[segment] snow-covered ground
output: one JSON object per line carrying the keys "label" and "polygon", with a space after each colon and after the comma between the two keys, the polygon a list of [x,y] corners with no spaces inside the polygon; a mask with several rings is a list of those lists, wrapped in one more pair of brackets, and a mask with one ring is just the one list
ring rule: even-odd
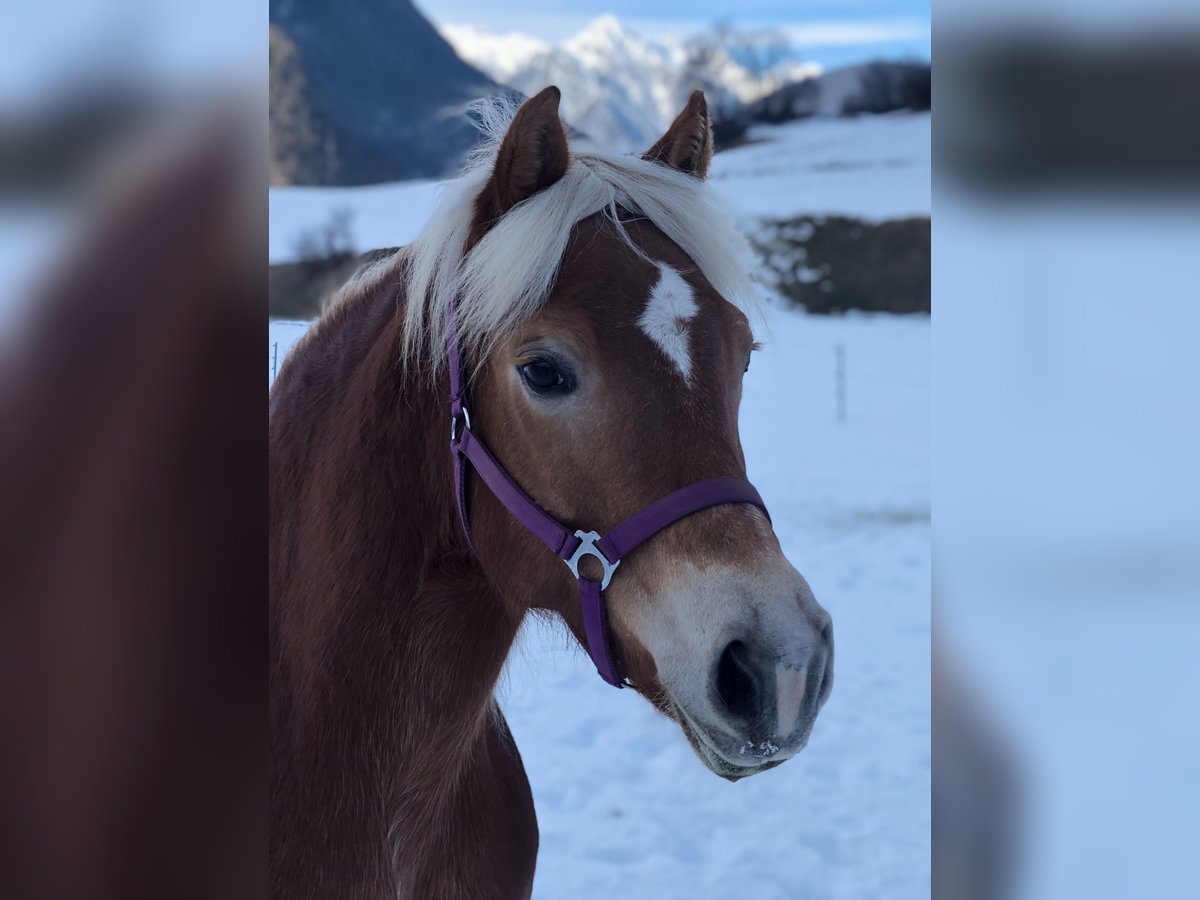
{"label": "snow-covered ground", "polygon": [[731,207],[748,217],[784,217],[802,213],[850,215],[872,220],[931,215],[931,117],[929,113],[897,113],[844,119],[809,119],[777,126],[755,126],[747,135],[753,142],[715,155],[710,176],[717,191]]}
{"label": "snow-covered ground", "polygon": [[[753,143],[715,155],[710,179],[732,212],[747,218],[813,214],[844,214],[873,220],[930,214],[930,114],[897,114],[849,119],[815,119],[778,126],[759,126],[750,131]],[[357,188],[270,187],[269,195],[270,231],[269,256],[271,263],[295,259],[298,240],[305,232],[326,224],[335,210],[343,207],[353,212],[351,227],[358,250],[405,245],[414,238],[427,219],[438,188],[435,181],[411,181]]]}
{"label": "snow-covered ground", "polygon": [[268,252],[270,264],[297,259],[299,241],[304,234],[328,223],[335,212],[345,209],[351,212],[350,227],[356,248],[361,251],[404,245],[416,238],[434,206],[439,184],[435,181],[415,180],[362,187],[328,187],[274,186],[269,189],[269,239]]}
{"label": "snow-covered ground", "polygon": [[[929,319],[868,316],[823,318],[772,309],[762,349],[746,377],[741,429],[750,476],[768,503],[784,550],[833,616],[837,650],[835,686],[806,750],[786,765],[732,785],[704,770],[677,728],[634,694],[607,687],[564,630],[535,624],[526,629],[507,667],[500,694],[532,785],[542,834],[534,897],[543,899],[616,897],[651,900],[707,898],[913,898],[929,896],[930,810],[930,724]],[[835,353],[840,344],[845,354],[847,419],[839,425],[836,412]],[[279,343],[280,361],[305,325],[272,322],[271,341]]]}

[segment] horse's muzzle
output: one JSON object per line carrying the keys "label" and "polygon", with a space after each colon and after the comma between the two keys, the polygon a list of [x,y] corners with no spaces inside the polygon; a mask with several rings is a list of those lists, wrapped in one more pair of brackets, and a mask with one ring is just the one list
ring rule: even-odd
{"label": "horse's muzzle", "polygon": [[834,649],[830,616],[815,603],[808,608],[803,622],[783,636],[776,632],[758,636],[750,634],[723,644],[711,665],[708,697],[709,715],[698,718],[682,710],[681,723],[697,751],[711,769],[726,777],[743,777],[788,759],[804,748],[815,721],[832,688]]}

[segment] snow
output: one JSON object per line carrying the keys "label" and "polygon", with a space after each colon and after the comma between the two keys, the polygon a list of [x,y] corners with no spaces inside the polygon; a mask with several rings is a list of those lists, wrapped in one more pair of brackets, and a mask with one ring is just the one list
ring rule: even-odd
{"label": "snow", "polygon": [[312,323],[304,321],[270,320],[268,334],[268,387],[272,384],[287,355],[306,332]]}
{"label": "snow", "polygon": [[[833,120],[814,119],[777,126],[759,126],[749,132],[754,143],[716,154],[710,179],[730,210],[746,218],[791,216],[802,213],[851,215],[872,220],[930,214],[930,114],[896,114]],[[295,259],[297,241],[305,231],[325,224],[335,210],[344,207],[353,211],[352,232],[358,250],[405,245],[417,235],[428,217],[439,185],[432,181],[412,181],[355,188],[276,186],[269,188],[270,239],[269,258],[272,263]]]}
{"label": "snow", "polygon": [[[808,748],[783,766],[732,785],[705,770],[677,728],[633,693],[609,688],[563,629],[530,621],[507,665],[499,693],[530,778],[542,834],[534,898],[619,896],[628,900],[747,896],[762,900],[793,898],[927,897],[930,889],[930,726],[929,319],[879,316],[814,317],[774,308],[746,378],[741,427],[749,474],[769,505],[783,549],[833,616],[837,654],[834,690],[815,727]],[[845,350],[847,421],[837,423],[834,353],[840,344]],[[270,330],[283,355],[305,325],[275,322]]]}
{"label": "snow", "polygon": [[416,180],[362,187],[334,188],[329,187],[275,186],[269,188],[269,235],[268,254],[271,264],[297,259],[297,243],[305,232],[325,225],[337,209],[349,209],[352,214],[350,226],[355,247],[360,251],[405,245],[416,237],[428,218],[434,204],[439,183],[433,181]]}
{"label": "snow", "polygon": [[460,58],[486,73],[501,83],[505,83],[536,56],[550,49],[550,44],[538,38],[518,32],[494,33],[470,24],[450,24],[441,28],[441,34],[454,49]]}
{"label": "snow", "polygon": [[716,154],[710,177],[725,203],[745,216],[779,218],[803,213],[849,215],[872,220],[931,215],[931,116],[928,112],[889,114],[840,119],[809,119],[776,126],[753,127],[747,137],[754,142]]}
{"label": "snow", "polygon": [[610,13],[595,18],[578,32],[555,46],[519,33],[494,34],[471,25],[446,25],[440,30],[461,58],[498,81],[530,95],[553,83],[561,88],[563,118],[603,148],[620,151],[643,150],[651,146],[682,108],[693,87],[704,86],[715,109],[732,98],[745,103],[767,95],[788,82],[820,74],[820,66],[782,57],[777,47],[770,66],[743,65],[734,56],[764,56],[760,36],[747,35],[741,46],[736,35],[719,33],[694,36],[685,40],[669,34],[649,39],[632,30]]}

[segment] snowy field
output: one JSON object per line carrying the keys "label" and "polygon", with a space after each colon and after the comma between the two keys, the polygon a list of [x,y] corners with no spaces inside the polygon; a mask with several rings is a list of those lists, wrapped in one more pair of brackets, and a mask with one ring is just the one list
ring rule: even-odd
{"label": "snowy field", "polygon": [[[785,765],[732,785],[703,769],[678,729],[636,695],[607,687],[564,630],[538,625],[525,630],[504,674],[500,696],[531,781],[542,835],[534,896],[540,900],[613,897],[643,900],[842,898],[916,898],[930,895],[930,726],[929,319],[880,316],[821,318],[775,309],[745,382],[741,431],[750,475],[769,506],[784,550],[834,617],[836,647],[835,686],[805,751]],[[837,423],[834,360],[838,344],[846,358],[847,420]],[[271,323],[281,358],[305,327],[302,323]]]}
{"label": "snowy field", "polygon": [[[896,114],[852,119],[811,120],[779,126],[759,126],[750,131],[752,143],[715,155],[710,178],[723,201],[742,217],[780,217],[802,213],[850,215],[872,220],[930,214],[930,114]],[[412,181],[356,188],[271,187],[269,191],[270,234],[269,257],[272,263],[295,259],[298,239],[306,232],[326,224],[334,211],[344,207],[354,213],[351,226],[358,251],[403,245],[414,239],[429,215],[438,187],[434,181]]]}
{"label": "snowy field", "polygon": [[851,215],[870,220],[930,215],[931,203],[931,114],[896,113],[850,119],[813,119],[776,126],[756,126],[747,133],[751,143],[715,155],[710,179],[725,202],[747,217],[785,217],[799,213]]}

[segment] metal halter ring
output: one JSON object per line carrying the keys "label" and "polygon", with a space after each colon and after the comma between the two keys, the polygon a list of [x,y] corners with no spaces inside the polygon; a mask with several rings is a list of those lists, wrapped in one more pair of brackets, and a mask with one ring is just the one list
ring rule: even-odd
{"label": "metal halter ring", "polygon": [[[452,415],[451,422],[451,431],[450,429],[451,442],[454,443],[457,439],[458,416]],[[464,405],[461,409],[461,414],[464,425],[464,430],[470,430],[471,426],[470,417],[467,409]]]}
{"label": "metal halter ring", "polygon": [[607,589],[612,576],[619,565],[620,560],[611,563],[596,545],[602,537],[594,531],[588,532],[577,530],[574,535],[582,542],[569,559],[564,560],[576,579],[581,578],[579,571],[580,560],[585,556],[591,556],[597,559],[603,567],[603,576],[601,582],[601,590]]}

